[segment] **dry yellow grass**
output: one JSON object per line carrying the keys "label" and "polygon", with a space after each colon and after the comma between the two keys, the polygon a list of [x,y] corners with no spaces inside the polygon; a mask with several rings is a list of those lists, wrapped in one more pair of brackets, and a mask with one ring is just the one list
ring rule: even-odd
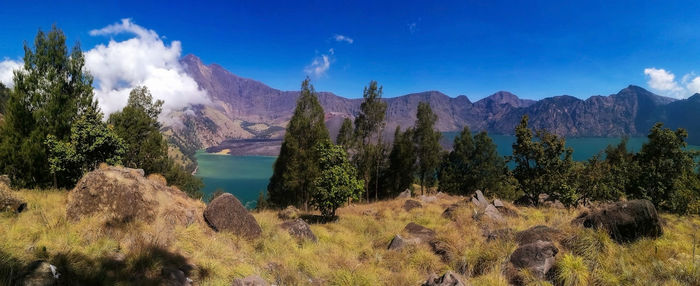
{"label": "dry yellow grass", "polygon": [[[36,259],[47,259],[67,276],[90,282],[117,284],[129,284],[135,281],[120,277],[142,272],[141,280],[157,276],[164,265],[186,263],[196,267],[189,275],[198,285],[230,285],[234,278],[256,274],[277,285],[420,285],[430,273],[441,273],[447,270],[464,270],[466,280],[473,285],[505,285],[507,281],[501,272],[516,244],[511,241],[486,242],[482,229],[508,227],[517,231],[542,224],[563,230],[564,238],[558,245],[556,285],[699,285],[700,279],[693,244],[700,221],[696,216],[661,215],[665,223],[663,236],[657,240],[644,239],[628,245],[617,245],[604,233],[572,226],[569,222],[578,214],[574,210],[519,208],[520,218],[507,218],[503,225],[484,225],[472,220],[470,207],[459,212],[454,222],[440,216],[446,207],[463,198],[440,195],[436,201],[407,212],[402,209],[403,199],[348,206],[338,210],[339,219],[335,222],[310,226],[319,239],[318,243],[299,242],[277,227],[281,223],[274,210],[253,213],[263,230],[262,238],[250,241],[225,233],[215,233],[200,224],[176,228],[172,233],[164,232],[156,225],[147,225],[136,222],[115,228],[104,227],[94,218],[71,223],[65,216],[66,191],[24,190],[15,194],[28,201],[29,209],[18,215],[7,213],[0,214],[0,277]],[[415,222],[435,230],[439,239],[451,244],[457,253],[448,261],[444,261],[426,245],[409,246],[397,251],[387,250],[388,242],[410,222]],[[124,261],[118,267],[108,263],[115,261]],[[534,280],[532,285],[546,285]]]}

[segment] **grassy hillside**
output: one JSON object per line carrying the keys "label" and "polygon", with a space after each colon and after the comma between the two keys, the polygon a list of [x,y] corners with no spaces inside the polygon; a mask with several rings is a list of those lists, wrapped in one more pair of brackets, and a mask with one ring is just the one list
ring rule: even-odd
{"label": "grassy hillside", "polygon": [[[442,213],[448,205],[464,198],[440,195],[437,200],[407,212],[402,209],[403,199],[345,207],[338,210],[339,221],[325,224],[314,224],[310,227],[319,239],[318,243],[299,242],[278,227],[281,222],[274,211],[264,211],[253,214],[263,229],[262,238],[250,242],[226,233],[216,233],[201,224],[175,228],[171,233],[158,225],[148,225],[135,222],[113,226],[100,225],[96,219],[84,219],[75,223],[66,219],[66,191],[24,190],[15,194],[28,202],[29,209],[21,214],[0,213],[0,285],[12,283],[9,277],[34,260],[44,259],[57,266],[62,278],[92,284],[132,284],[137,281],[156,283],[162,268],[192,265],[188,275],[198,285],[230,285],[234,278],[258,274],[268,281],[281,285],[418,285],[426,280],[427,274],[462,269],[468,282],[474,285],[505,285],[507,279],[500,273],[517,245],[512,240],[487,242],[483,235],[484,229],[496,229],[507,226],[517,231],[542,224],[563,230],[556,244],[560,251],[557,256],[558,282],[564,285],[699,285],[700,279],[693,247],[700,220],[697,216],[685,217],[664,214],[664,235],[657,240],[644,239],[628,245],[617,245],[606,234],[571,225],[570,221],[577,215],[577,210],[518,208],[519,218],[508,217],[505,225],[486,225],[472,219],[470,207],[462,209],[455,222],[442,217]],[[436,230],[437,238],[451,244],[456,252],[445,262],[426,245],[409,246],[397,251],[387,249],[388,242],[411,221]]]}

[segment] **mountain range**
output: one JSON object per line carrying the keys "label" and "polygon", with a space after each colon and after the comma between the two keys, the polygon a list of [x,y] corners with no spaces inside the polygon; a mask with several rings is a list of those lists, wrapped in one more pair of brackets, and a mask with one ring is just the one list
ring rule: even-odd
{"label": "mountain range", "polygon": [[[538,100],[521,99],[508,91],[500,91],[475,102],[463,95],[451,97],[437,91],[427,91],[384,99],[387,103],[385,134],[391,136],[397,125],[403,128],[412,126],[415,120],[418,102],[428,102],[438,117],[436,128],[441,131],[457,131],[468,125],[473,132],[483,130],[497,134],[511,134],[523,115],[529,115],[531,128],[545,129],[564,136],[592,136],[601,137],[624,136],[644,136],[655,122],[660,121],[673,128],[684,127],[690,132],[689,143],[700,144],[700,93],[684,100],[676,100],[658,95],[637,86],[630,85],[617,93],[607,96],[593,96],[585,100],[565,95],[551,97]],[[215,64],[206,65],[196,56],[188,55],[181,59],[186,72],[210,95],[211,104],[193,106],[186,111],[171,113],[173,123],[166,126],[171,141],[189,154],[200,148],[224,149],[228,147],[235,148],[237,142],[251,142],[241,139],[278,139],[283,137],[285,127],[293,113],[300,91],[283,91],[272,88],[259,81],[240,77]],[[344,118],[353,118],[357,115],[362,99],[348,99],[329,92],[318,92],[318,98],[326,114],[326,123],[333,139]],[[275,155],[276,149],[269,149],[269,143],[265,151],[257,152],[254,148],[246,149],[245,154],[260,154]]]}

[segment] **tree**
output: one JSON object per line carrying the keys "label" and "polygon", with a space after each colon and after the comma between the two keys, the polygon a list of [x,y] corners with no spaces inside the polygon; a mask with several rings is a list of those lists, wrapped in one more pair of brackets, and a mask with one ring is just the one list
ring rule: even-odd
{"label": "tree", "polygon": [[375,181],[375,200],[378,199],[378,179],[383,157],[382,155],[384,148],[382,141],[382,135],[385,124],[384,119],[387,107],[387,103],[382,100],[383,87],[378,87],[377,81],[370,81],[369,86],[366,86],[363,91],[363,101],[360,107],[360,111],[354,122],[355,126],[355,137],[358,140],[357,153],[354,157],[355,164],[360,171],[360,175],[365,183],[365,191],[367,195],[367,199],[369,202],[369,185],[371,181]]}
{"label": "tree", "polygon": [[434,126],[437,120],[437,115],[434,114],[429,104],[425,102],[420,102],[417,109],[417,121],[416,119],[413,135],[413,140],[416,147],[417,163],[417,170],[421,188],[421,193],[424,193],[425,186],[432,185],[436,178],[436,170],[439,164],[441,148],[439,141],[442,135],[439,131],[435,130]]}
{"label": "tree", "polygon": [[202,194],[200,190],[203,185],[202,181],[194,176],[168,156],[168,146],[160,131],[161,124],[157,120],[162,110],[163,100],[155,100],[146,86],[134,88],[130,93],[127,104],[121,111],[111,114],[108,121],[114,128],[115,133],[125,141],[126,149],[122,162],[126,167],[143,169],[146,174],[159,173],[163,175],[169,184],[177,186],[191,197],[201,198]]}
{"label": "tree", "polygon": [[0,131],[0,172],[7,174],[11,177],[13,184],[19,187],[44,187],[56,182],[50,174],[47,147],[44,143],[49,135],[62,142],[70,141],[72,125],[87,109],[96,107],[96,103],[93,99],[92,77],[84,71],[84,57],[77,43],[69,53],[65,41],[65,37],[62,31],[53,26],[47,34],[40,30],[35,39],[33,49],[25,44],[24,65],[22,71],[14,71],[13,82],[14,86],[6,105],[5,123]]}
{"label": "tree", "polygon": [[342,124],[338,134],[336,138],[336,144],[342,146],[346,151],[352,147],[354,139],[353,134],[354,130],[353,129],[353,123],[349,118],[345,118]]}
{"label": "tree", "polygon": [[636,158],[639,167],[636,171],[637,176],[632,179],[628,195],[635,198],[642,198],[650,200],[659,208],[677,213],[697,212],[698,196],[699,189],[695,169],[696,164],[695,159],[696,153],[685,149],[687,145],[685,141],[688,135],[686,130],[681,128],[674,131],[663,127],[663,123],[658,123],[653,126],[648,135],[648,142],[643,145]]}
{"label": "tree", "polygon": [[513,153],[509,160],[516,163],[513,175],[521,189],[532,202],[537,204],[539,194],[543,193],[561,201],[567,207],[578,201],[577,187],[575,177],[571,177],[574,164],[572,157],[573,149],[565,147],[565,140],[554,134],[541,130],[536,132],[537,140],[533,140],[532,132],[528,127],[528,116],[524,115],[515,130],[516,136],[516,141],[513,145]]}
{"label": "tree", "polygon": [[5,113],[5,109],[6,103],[9,98],[10,94],[10,89],[5,86],[4,84],[0,83],[0,114],[4,114]]}
{"label": "tree", "polygon": [[319,163],[319,155],[315,146],[320,142],[330,141],[328,131],[324,123],[324,112],[319,102],[315,90],[307,77],[302,83],[300,95],[293,115],[287,127],[287,131],[284,138],[279,155],[275,162],[272,176],[268,185],[268,194],[270,202],[277,207],[292,205],[308,209],[314,182],[320,174]]}
{"label": "tree", "polygon": [[314,181],[314,191],[311,197],[311,204],[317,208],[326,219],[335,217],[335,210],[350,199],[358,199],[362,191],[363,181],[357,179],[357,170],[350,163],[347,158],[347,154],[341,146],[334,145],[328,141],[326,142],[321,142],[315,147],[320,156],[319,165],[321,173]]}
{"label": "tree", "polygon": [[402,133],[398,125],[395,130],[393,144],[388,159],[389,163],[384,180],[384,187],[387,196],[394,196],[406,189],[410,187],[414,180],[415,168],[417,157],[416,159],[415,147],[413,143],[413,130],[410,128]]}
{"label": "tree", "polygon": [[45,143],[48,147],[50,171],[54,178],[57,178],[56,185],[63,187],[72,187],[84,174],[97,168],[100,163],[106,163],[112,165],[116,165],[121,164],[121,157],[125,151],[125,147],[120,137],[102,121],[102,113],[95,109],[91,109],[84,113],[73,125],[71,131],[71,137],[69,142],[60,141],[53,135],[48,135]]}

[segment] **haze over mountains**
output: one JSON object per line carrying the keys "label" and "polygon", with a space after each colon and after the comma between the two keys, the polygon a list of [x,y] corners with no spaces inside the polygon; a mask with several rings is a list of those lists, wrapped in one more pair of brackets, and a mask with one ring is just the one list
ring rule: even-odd
{"label": "haze over mountains", "polygon": [[[655,122],[661,121],[674,128],[682,127],[688,129],[691,143],[700,144],[700,93],[684,100],[676,100],[654,94],[640,87],[631,85],[610,96],[593,96],[585,100],[565,95],[551,97],[536,101],[522,99],[506,91],[500,91],[473,103],[466,96],[450,97],[438,91],[425,91],[387,99],[386,135],[391,135],[397,125],[404,128],[414,125],[417,104],[422,101],[429,102],[439,119],[435,127],[441,131],[456,131],[467,125],[474,131],[484,130],[497,134],[511,134],[523,115],[529,114],[531,128],[546,129],[565,136],[644,136]],[[239,77],[216,64],[206,65],[195,55],[186,55],[181,61],[186,71],[210,97],[212,104],[194,106],[188,112],[179,112],[169,115],[181,119],[174,122],[182,122],[165,127],[174,131],[171,141],[188,150],[226,145],[227,140],[248,139],[274,139],[283,137],[285,127],[293,113],[299,92],[277,90],[255,80]],[[341,97],[329,92],[319,92],[319,100],[326,113],[326,121],[333,139],[344,117],[354,118],[363,99],[350,99]],[[266,151],[258,152],[251,150],[245,153],[274,155],[275,150],[267,147]]]}

